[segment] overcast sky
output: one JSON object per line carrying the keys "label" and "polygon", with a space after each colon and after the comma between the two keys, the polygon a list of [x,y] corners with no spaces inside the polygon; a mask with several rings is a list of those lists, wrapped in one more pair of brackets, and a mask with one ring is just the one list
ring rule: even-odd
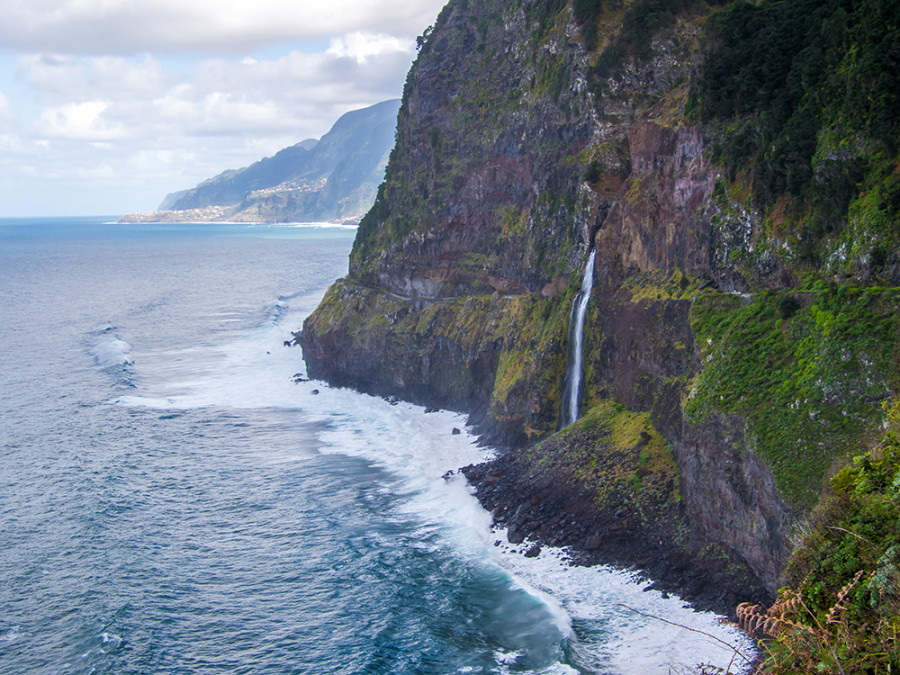
{"label": "overcast sky", "polygon": [[415,37],[433,22],[446,0],[0,0],[0,199],[0,216],[111,215],[154,210],[168,192],[188,188],[226,169],[239,168],[304,139],[320,137],[342,113],[401,95],[404,78],[415,56]]}

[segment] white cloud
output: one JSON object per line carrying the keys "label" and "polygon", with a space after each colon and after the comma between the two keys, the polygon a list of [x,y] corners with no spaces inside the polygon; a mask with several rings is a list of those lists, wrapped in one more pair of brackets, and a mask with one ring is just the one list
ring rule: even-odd
{"label": "white cloud", "polygon": [[277,103],[269,101],[250,101],[245,95],[217,92],[212,92],[205,97],[201,104],[202,113],[201,128],[204,133],[223,134],[240,133],[248,130],[273,129],[281,126],[282,118]]}
{"label": "white cloud", "polygon": [[291,131],[304,138],[323,134],[342,112],[398,96],[415,49],[383,36],[355,34],[334,42],[326,53],[312,54],[295,51],[274,60],[212,59],[193,63],[183,72],[163,73],[158,61],[148,56],[134,62],[122,57],[29,56],[22,59],[21,68],[43,108],[37,126],[41,134],[52,137],[103,140],[126,137],[156,139],[165,136],[233,133],[280,137]]}
{"label": "white cloud", "polygon": [[412,40],[404,41],[392,36],[381,34],[373,34],[360,31],[355,31],[343,37],[333,39],[326,53],[333,56],[353,58],[357,63],[363,64],[368,58],[393,53],[412,52],[414,43]]}
{"label": "white cloud", "polygon": [[20,153],[23,149],[22,139],[18,135],[9,133],[0,134],[0,155],[11,153]]}
{"label": "white cloud", "polygon": [[[38,206],[72,212],[116,213],[155,209],[166,193],[190,187],[226,169],[243,167],[300,140],[319,137],[345,112],[398,96],[415,54],[415,36],[433,22],[444,0],[331,0],[327,3],[293,0],[0,0],[6,5],[0,35],[0,81],[0,215],[25,212]],[[35,197],[51,189],[55,200]]]}
{"label": "white cloud", "polygon": [[105,56],[88,58],[49,54],[22,56],[19,61],[20,72],[26,77],[37,99],[43,103],[59,103],[87,97],[124,100],[140,98],[151,95],[165,85],[165,79],[159,62],[148,54],[138,59]]}
{"label": "white cloud", "polygon": [[8,97],[2,92],[0,92],[0,123],[7,127],[11,122],[15,116],[13,107]]}
{"label": "white cloud", "polygon": [[107,181],[116,180],[119,176],[119,171],[110,164],[101,164],[94,166],[87,167],[85,166],[75,167],[71,173],[70,177],[76,181],[80,181],[93,182],[99,180]]}
{"label": "white cloud", "polygon": [[199,162],[196,152],[183,150],[169,149],[162,149],[158,150],[141,150],[124,159],[132,172],[138,174],[153,174],[163,167],[174,168]]}
{"label": "white cloud", "polygon": [[126,134],[122,126],[111,122],[104,118],[104,113],[110,105],[103,101],[83,101],[44,109],[34,128],[38,137],[74,140],[101,141],[120,139]]}
{"label": "white cloud", "polygon": [[27,51],[51,51],[67,53],[126,54],[151,51],[207,52],[234,53],[250,51],[275,43],[289,43],[349,33],[360,30],[407,36],[418,34],[435,16],[445,0],[330,0],[326,2],[270,0],[74,0],[14,0],[12,6],[4,8],[4,21],[0,27],[0,45]]}

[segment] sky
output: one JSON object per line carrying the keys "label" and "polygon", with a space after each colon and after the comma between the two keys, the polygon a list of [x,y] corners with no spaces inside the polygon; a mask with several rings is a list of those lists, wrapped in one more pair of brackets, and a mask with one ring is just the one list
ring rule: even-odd
{"label": "sky", "polygon": [[0,217],[87,215],[114,215],[155,210],[168,192],[186,189],[225,170],[240,168],[305,139],[322,137],[341,114],[401,95],[406,74],[416,54],[416,37],[433,23],[446,0],[0,0],[0,207]]}

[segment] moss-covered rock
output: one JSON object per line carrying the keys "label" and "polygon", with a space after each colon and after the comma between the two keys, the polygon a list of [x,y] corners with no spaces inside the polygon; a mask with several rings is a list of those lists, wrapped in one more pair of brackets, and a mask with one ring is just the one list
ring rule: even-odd
{"label": "moss-covered rock", "polygon": [[895,289],[867,288],[844,286],[805,291],[773,291],[745,297],[728,294],[709,293],[696,297],[691,315],[702,365],[686,394],[685,411],[691,420],[698,423],[712,410],[739,414],[748,420],[758,453],[772,469],[781,493],[798,512],[808,511],[818,501],[828,477],[868,439],[873,443],[882,422],[881,402],[900,386],[900,293]]}
{"label": "moss-covered rock", "polygon": [[376,394],[405,396],[424,404],[472,412],[472,422],[482,426],[486,438],[504,445],[515,445],[556,429],[565,361],[565,320],[571,301],[568,293],[553,297],[522,295],[502,296],[498,293],[419,303],[342,279],[329,290],[319,307],[305,322],[301,340],[311,376]]}
{"label": "moss-covered rock", "polygon": [[599,401],[577,422],[521,452],[508,454],[482,465],[466,467],[463,472],[476,487],[476,495],[506,531],[510,543],[520,543],[526,538],[540,545],[567,546],[575,564],[609,563],[638,567],[653,578],[657,588],[679,592],[698,606],[727,613],[741,600],[768,597],[763,585],[739,553],[724,545],[707,542],[697,547],[681,491],[682,482],[673,448],[653,425],[650,414],[633,412],[612,400]]}
{"label": "moss-covered rock", "polygon": [[900,645],[896,639],[900,625],[900,403],[886,404],[889,428],[878,448],[855,457],[852,463],[835,475],[831,482],[833,492],[813,514],[808,527],[787,568],[785,577],[786,585],[780,592],[777,602],[767,610],[751,605],[742,606],[738,614],[746,626],[763,630],[767,639],[763,644],[766,657],[759,672],[814,672],[833,673],[892,672],[900,666]]}

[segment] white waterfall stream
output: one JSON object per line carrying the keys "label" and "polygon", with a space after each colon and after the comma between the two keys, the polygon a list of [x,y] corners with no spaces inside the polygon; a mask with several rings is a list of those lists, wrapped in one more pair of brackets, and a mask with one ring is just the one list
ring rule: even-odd
{"label": "white waterfall stream", "polygon": [[573,305],[571,326],[569,360],[566,376],[565,390],[563,400],[563,426],[567,426],[573,423],[578,419],[580,398],[583,375],[583,353],[584,329],[586,310],[593,286],[593,272],[595,257],[595,251],[591,250],[585,269],[580,290],[576,297]]}

